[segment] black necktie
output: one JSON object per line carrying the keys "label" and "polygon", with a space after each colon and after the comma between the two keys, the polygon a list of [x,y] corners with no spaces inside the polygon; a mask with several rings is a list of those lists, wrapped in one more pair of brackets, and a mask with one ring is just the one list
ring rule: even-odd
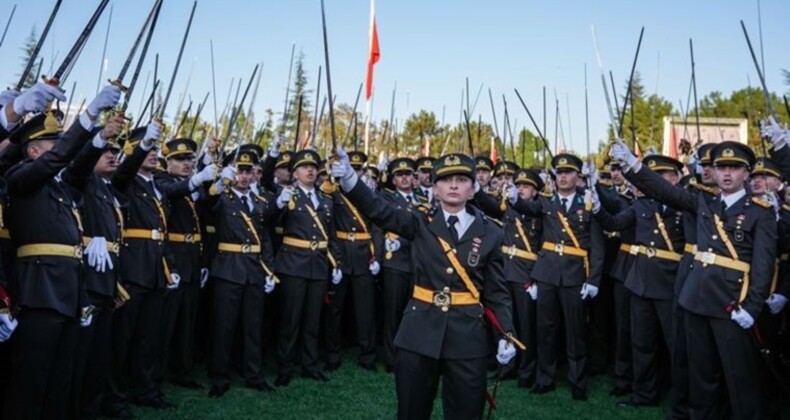
{"label": "black necktie", "polygon": [[155,183],[153,180],[151,180],[147,182],[151,188],[153,194],[155,198],[159,199],[159,196],[157,192],[158,192],[156,188]]}
{"label": "black necktie", "polygon": [[563,212],[567,212],[567,205],[568,199],[566,198],[561,198],[561,203],[563,211]]}
{"label": "black necktie", "polygon": [[409,203],[413,203],[413,199],[412,195],[407,195],[406,198]]}
{"label": "black necktie", "polygon": [[249,213],[250,211],[249,203],[248,198],[246,195],[244,195],[240,197],[240,198],[244,207],[245,212]]}
{"label": "black necktie", "polygon": [[458,232],[455,226],[455,224],[459,222],[459,220],[457,216],[453,215],[449,217],[448,217],[447,221],[449,226],[448,225],[448,229],[452,238],[454,243],[457,243],[459,239],[458,234]]}
{"label": "black necktie", "polygon": [[312,192],[307,192],[307,197],[309,201],[311,208],[315,209],[315,205],[312,198]]}

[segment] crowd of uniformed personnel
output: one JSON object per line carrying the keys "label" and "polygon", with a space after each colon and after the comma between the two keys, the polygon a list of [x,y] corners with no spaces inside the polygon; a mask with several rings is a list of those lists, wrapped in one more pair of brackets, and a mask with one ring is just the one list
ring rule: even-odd
{"label": "crowd of uniformed personnel", "polygon": [[[446,418],[481,418],[489,369],[495,361],[506,367],[496,378],[511,378],[535,395],[555,391],[558,372],[566,371],[572,399],[586,401],[588,378],[614,369],[613,403],[628,407],[655,406],[666,396],[668,418],[767,418],[779,416],[786,399],[788,270],[790,195],[782,181],[790,176],[790,134],[771,120],[762,131],[771,144],[770,157],[757,158],[747,146],[734,142],[700,145],[685,163],[656,153],[638,160],[620,139],[611,147],[611,161],[596,171],[569,152],[553,156],[549,170],[520,168],[513,162],[451,154],[434,159],[399,157],[375,166],[362,152],[337,150],[327,163],[315,150],[287,151],[275,140],[267,151],[252,143],[221,151],[219,139],[209,138],[201,149],[192,138],[163,139],[159,121],[131,131],[122,116],[110,116],[100,128],[97,119],[118,104],[122,91],[107,85],[65,132],[51,102],[66,99],[58,88],[40,82],[24,92],[6,91],[0,99],[0,177],[0,400],[5,418],[132,418],[132,405],[166,409],[174,406],[161,391],[165,382],[200,391],[195,364],[206,361],[209,397],[223,397],[238,373],[247,387],[265,392],[288,386],[296,376],[325,383],[340,366],[350,337],[362,370],[395,372],[399,418],[429,418],[441,376]],[[274,354],[278,373],[272,384],[261,369],[266,353]]]}

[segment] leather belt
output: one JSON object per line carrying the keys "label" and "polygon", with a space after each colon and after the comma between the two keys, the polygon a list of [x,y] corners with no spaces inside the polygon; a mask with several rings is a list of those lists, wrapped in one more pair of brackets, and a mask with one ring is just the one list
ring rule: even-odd
{"label": "leather belt", "polygon": [[[120,243],[107,241],[106,243],[108,252],[115,253],[113,254],[119,255],[120,249]],[[83,236],[83,247],[87,247],[90,242],[90,241],[94,238],[90,237]]]}
{"label": "leather belt", "polygon": [[78,259],[82,259],[83,249],[81,245],[71,245],[47,243],[42,243],[38,244],[29,244],[18,247],[17,252],[17,258],[44,256],[53,256],[66,257]]}
{"label": "leather belt", "polygon": [[347,232],[337,231],[336,233],[338,239],[345,240],[353,242],[357,240],[371,240],[371,236],[370,233],[364,232]]}
{"label": "leather belt", "polygon": [[479,304],[479,299],[475,298],[470,292],[451,292],[448,286],[440,291],[435,291],[416,285],[414,287],[413,298],[420,301],[432,304],[442,309],[442,311],[447,312],[450,306],[457,305],[474,305]]}
{"label": "leather belt", "polygon": [[687,253],[692,254],[696,254],[697,250],[697,245],[695,244],[686,243],[684,246],[684,252]]}
{"label": "leather belt", "polygon": [[696,252],[694,260],[702,263],[704,267],[708,265],[713,265],[738,271],[748,274],[750,270],[750,264],[743,261],[735,260],[731,258],[719,255],[712,252]]}
{"label": "leather belt", "polygon": [[325,250],[328,246],[328,241],[311,241],[290,237],[284,237],[282,244],[302,249],[319,250]]}
{"label": "leather belt", "polygon": [[647,247],[643,245],[631,245],[628,252],[632,255],[636,255],[641,254],[646,256],[649,258],[658,258],[678,262],[682,259],[682,255],[677,253],[665,250],[652,247]]}
{"label": "leather belt", "polygon": [[1,228],[0,231],[0,239],[10,239],[10,231],[7,229],[9,228]]}
{"label": "leather belt", "polygon": [[211,225],[206,225],[205,227],[205,231],[206,233],[210,233],[212,234],[216,233],[216,227]]}
{"label": "leather belt", "polygon": [[562,256],[565,254],[581,257],[587,257],[588,253],[586,250],[563,244],[546,241],[542,244],[542,249],[554,252]]}
{"label": "leather belt", "polygon": [[262,248],[258,245],[248,244],[240,244],[226,243],[220,242],[218,245],[218,250],[225,252],[246,254],[255,253],[260,253]]}
{"label": "leather belt", "polygon": [[125,229],[123,232],[123,239],[138,239],[159,241],[163,241],[165,237],[165,233],[157,229],[150,230],[146,229]]}
{"label": "leather belt", "polygon": [[279,226],[274,228],[274,233],[278,235],[283,235],[284,233],[284,228]]}
{"label": "leather belt", "polygon": [[502,245],[501,249],[502,253],[508,256],[509,258],[516,257],[531,261],[537,261],[537,255],[515,247],[515,245],[507,246]]}
{"label": "leather belt", "polygon": [[168,241],[172,242],[193,244],[194,243],[200,243],[202,239],[200,233],[191,233],[187,234],[175,233],[168,233],[167,236]]}
{"label": "leather belt", "polygon": [[622,252],[629,253],[630,255],[633,246],[634,247],[638,245],[626,244],[628,243],[622,243],[619,248],[620,251]]}

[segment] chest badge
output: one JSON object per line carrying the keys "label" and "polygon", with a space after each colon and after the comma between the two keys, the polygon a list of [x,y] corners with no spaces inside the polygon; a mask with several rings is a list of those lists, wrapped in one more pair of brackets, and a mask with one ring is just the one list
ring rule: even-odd
{"label": "chest badge", "polygon": [[480,238],[473,238],[472,243],[472,248],[468,256],[467,260],[467,264],[471,267],[475,267],[479,264],[480,256],[480,250],[481,242]]}

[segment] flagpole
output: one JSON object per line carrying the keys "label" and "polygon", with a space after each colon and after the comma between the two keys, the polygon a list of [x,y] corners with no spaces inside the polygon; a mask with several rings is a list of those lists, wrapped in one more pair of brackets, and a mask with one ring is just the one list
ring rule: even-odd
{"label": "flagpole", "polygon": [[[374,92],[372,85],[372,81],[369,74],[366,77],[366,81],[369,85],[366,89],[366,108],[364,150],[365,155],[369,155],[369,142],[371,114],[371,104]],[[367,72],[370,73],[372,71],[371,64],[371,55],[373,47],[374,37],[375,7],[374,0],[371,0],[370,7],[369,32],[369,47],[367,53]]]}

